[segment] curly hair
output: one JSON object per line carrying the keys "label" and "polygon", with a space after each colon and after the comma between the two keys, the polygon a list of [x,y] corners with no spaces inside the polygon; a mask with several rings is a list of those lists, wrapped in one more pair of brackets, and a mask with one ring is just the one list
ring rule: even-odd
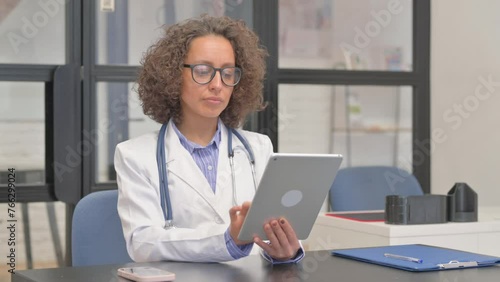
{"label": "curly hair", "polygon": [[269,53],[260,45],[258,36],[241,20],[237,20],[226,17],[215,17],[203,15],[198,18],[193,18],[171,26],[166,29],[163,37],[148,49],[141,61],[142,68],[139,73],[137,83],[137,91],[142,104],[144,114],[159,123],[166,123],[172,118],[176,124],[180,124],[182,115],[180,101],[182,81],[181,77],[185,58],[189,50],[191,42],[196,38],[208,35],[215,35],[222,36],[230,42],[235,53],[235,64],[242,69],[242,76],[240,82],[234,87],[230,101],[220,116],[224,124],[234,128],[242,125],[247,115],[255,111],[262,110],[265,106],[262,93],[265,73],[265,59]]}

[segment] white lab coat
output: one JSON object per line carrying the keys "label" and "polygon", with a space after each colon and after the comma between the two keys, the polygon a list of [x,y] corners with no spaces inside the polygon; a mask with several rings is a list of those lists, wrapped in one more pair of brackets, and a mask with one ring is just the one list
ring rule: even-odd
{"label": "white lab coat", "polygon": [[[165,141],[168,176],[168,185],[172,206],[173,219],[176,229],[164,230],[165,221],[160,202],[159,179],[156,158],[156,149],[158,132],[147,134],[121,143],[117,146],[114,159],[119,190],[118,209],[122,224],[128,252],[132,259],[137,262],[166,260],[204,262],[227,261],[233,259],[227,250],[224,234],[230,223],[229,209],[234,205],[231,171],[228,157],[227,130],[225,126],[222,127],[218,166],[216,189],[214,193],[205,177],[187,150],[181,145],[178,137],[170,123],[167,127]],[[237,198],[238,204],[252,200],[255,190],[250,164],[244,149],[236,149],[234,158]],[[272,144],[267,136],[247,131],[240,131],[250,145],[254,153],[257,184],[260,180],[269,156],[272,152]],[[233,148],[244,147],[233,133]],[[261,249],[255,245],[252,254]]]}

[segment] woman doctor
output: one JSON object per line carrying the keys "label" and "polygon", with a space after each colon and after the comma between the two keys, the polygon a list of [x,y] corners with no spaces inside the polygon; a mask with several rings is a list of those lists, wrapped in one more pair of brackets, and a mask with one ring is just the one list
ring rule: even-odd
{"label": "woman doctor", "polygon": [[[258,38],[243,22],[226,17],[212,17],[205,15],[169,27],[162,38],[148,50],[143,59],[138,81],[138,90],[144,113],[159,123],[165,125],[165,134],[151,133],[120,143],[115,151],[115,165],[119,190],[118,209],[129,254],[134,261],[155,261],[166,260],[204,262],[226,261],[241,258],[251,253],[254,243],[260,247],[264,258],[273,263],[298,262],[303,256],[303,251],[293,229],[284,218],[273,219],[263,226],[269,242],[256,237],[250,242],[239,241],[237,237],[268,159],[272,151],[272,144],[267,136],[238,129],[233,135],[231,130],[242,125],[247,114],[263,108],[262,88],[265,71],[266,51],[260,47]],[[167,202],[160,189],[161,165],[164,161],[171,218],[167,223],[161,202]],[[164,148],[165,160],[157,164],[157,144]],[[254,171],[250,163],[251,155],[244,147],[243,141],[247,142],[254,157]],[[230,151],[234,151],[234,164],[232,170],[229,155]]]}

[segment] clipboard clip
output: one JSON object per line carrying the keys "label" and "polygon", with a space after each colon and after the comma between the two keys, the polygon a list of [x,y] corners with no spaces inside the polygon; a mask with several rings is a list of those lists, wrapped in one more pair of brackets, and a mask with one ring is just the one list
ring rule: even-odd
{"label": "clipboard clip", "polygon": [[458,268],[477,267],[478,265],[478,263],[476,261],[460,262],[456,260],[453,260],[448,263],[441,264],[437,264],[437,266],[441,269],[454,269]]}

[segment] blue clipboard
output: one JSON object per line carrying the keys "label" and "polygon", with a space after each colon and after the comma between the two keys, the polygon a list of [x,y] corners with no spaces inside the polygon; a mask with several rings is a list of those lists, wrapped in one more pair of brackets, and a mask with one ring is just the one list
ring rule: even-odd
{"label": "blue clipboard", "polygon": [[332,255],[365,262],[414,272],[433,271],[454,269],[473,268],[491,266],[496,264],[500,264],[500,257],[491,256],[468,252],[432,246],[415,244],[409,245],[400,245],[377,247],[357,248],[337,250],[332,250]]}

